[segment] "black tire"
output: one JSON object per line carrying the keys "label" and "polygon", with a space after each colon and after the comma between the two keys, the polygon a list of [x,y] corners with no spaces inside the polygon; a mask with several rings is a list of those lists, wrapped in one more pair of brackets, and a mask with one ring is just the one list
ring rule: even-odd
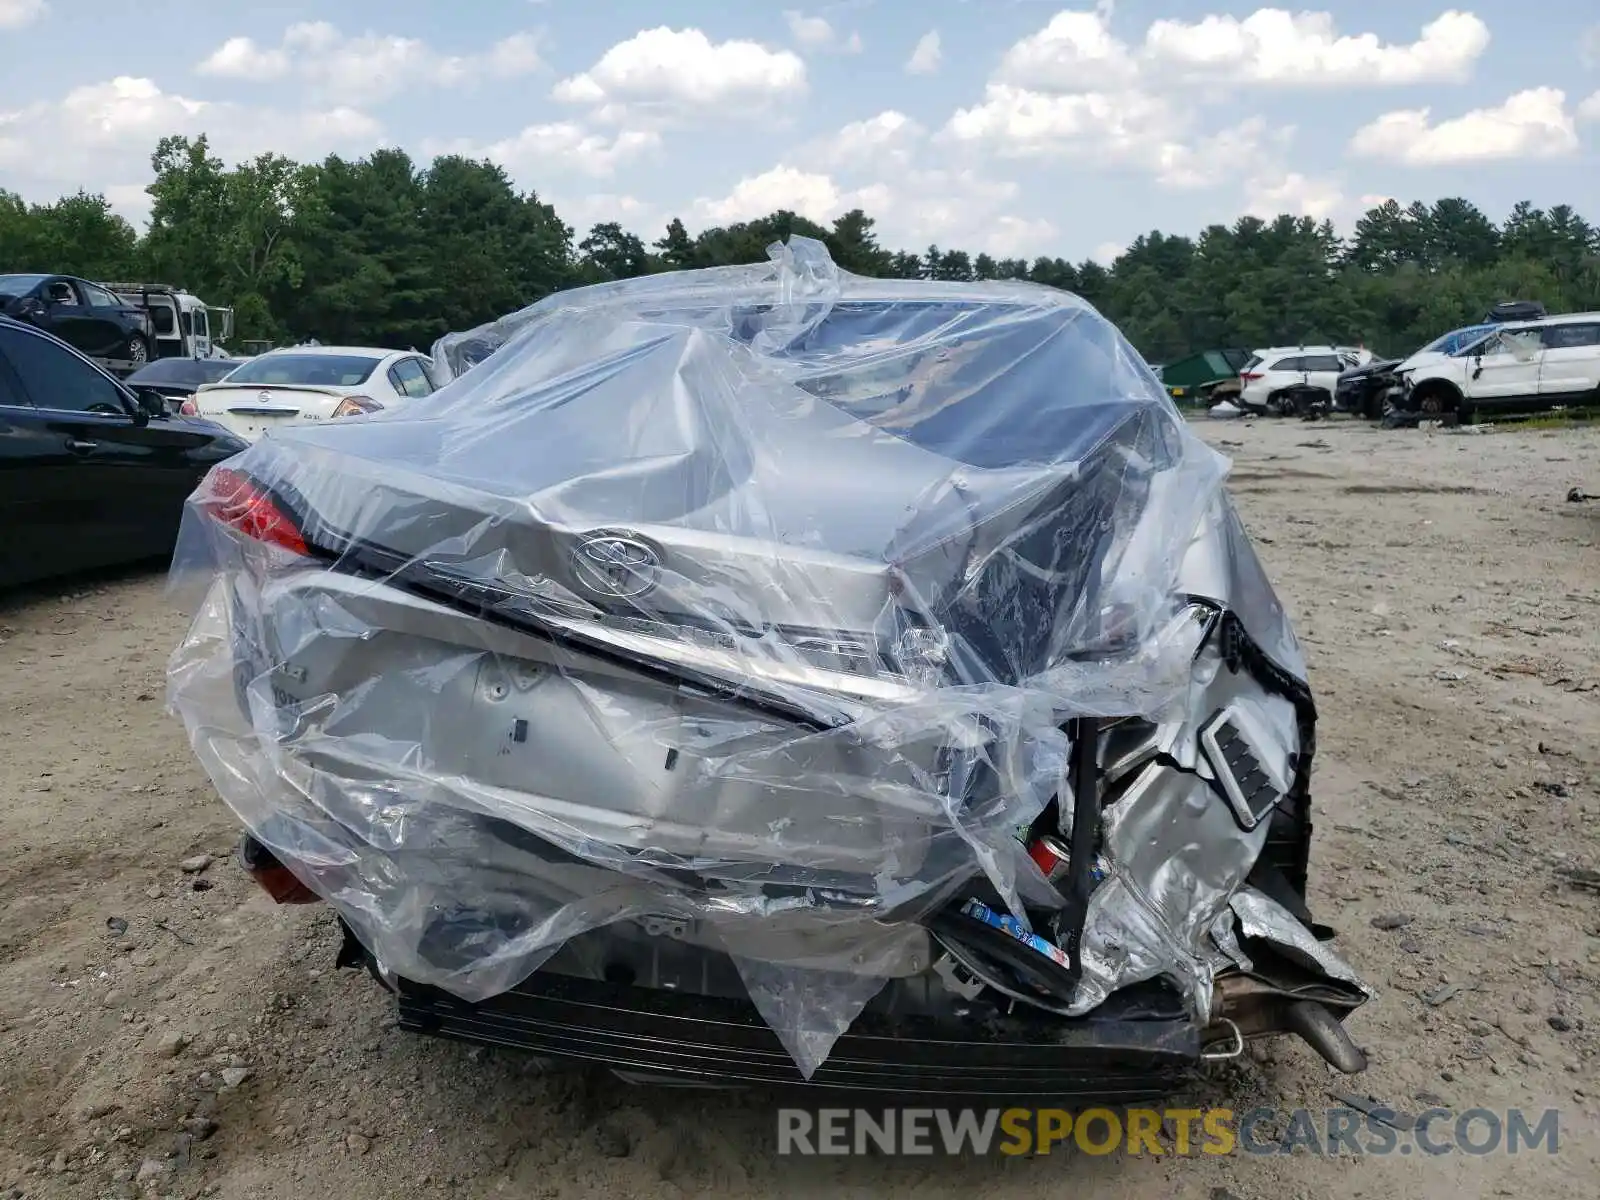
{"label": "black tire", "polygon": [[148,344],[142,336],[136,334],[130,336],[124,352],[125,358],[137,367],[146,364],[153,357]]}
{"label": "black tire", "polygon": [[1451,385],[1442,383],[1428,383],[1420,386],[1413,394],[1412,406],[1420,414],[1423,420],[1440,419],[1449,414],[1457,414],[1463,409],[1463,400],[1460,393]]}

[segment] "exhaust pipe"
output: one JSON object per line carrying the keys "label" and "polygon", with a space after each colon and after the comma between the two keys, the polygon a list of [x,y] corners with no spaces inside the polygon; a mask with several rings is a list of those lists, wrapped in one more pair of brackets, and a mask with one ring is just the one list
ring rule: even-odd
{"label": "exhaust pipe", "polygon": [[[1216,979],[1217,1025],[1246,1040],[1291,1032],[1300,1038],[1331,1066],[1345,1074],[1359,1074],[1368,1068],[1368,1057],[1354,1042],[1335,1011],[1342,999],[1336,989],[1326,986],[1317,988],[1327,999],[1306,996],[1304,988],[1292,991],[1259,975],[1239,973]],[[1360,1002],[1352,998],[1347,1008],[1353,1008]]]}
{"label": "exhaust pipe", "polygon": [[1344,1074],[1359,1074],[1367,1069],[1368,1061],[1366,1054],[1354,1043],[1345,1027],[1324,1004],[1312,1000],[1298,1000],[1288,1006],[1284,1015],[1288,1030],[1298,1035],[1334,1068]]}

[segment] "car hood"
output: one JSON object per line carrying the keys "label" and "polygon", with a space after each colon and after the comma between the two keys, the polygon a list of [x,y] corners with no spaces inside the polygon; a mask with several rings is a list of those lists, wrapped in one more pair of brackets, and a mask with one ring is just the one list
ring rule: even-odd
{"label": "car hood", "polygon": [[1396,373],[1406,373],[1422,367],[1435,365],[1454,356],[1443,352],[1431,351],[1416,353],[1400,361],[1394,368]]}
{"label": "car hood", "polygon": [[1394,369],[1402,361],[1397,359],[1375,359],[1369,362],[1351,368],[1339,374],[1339,383],[1354,381]]}

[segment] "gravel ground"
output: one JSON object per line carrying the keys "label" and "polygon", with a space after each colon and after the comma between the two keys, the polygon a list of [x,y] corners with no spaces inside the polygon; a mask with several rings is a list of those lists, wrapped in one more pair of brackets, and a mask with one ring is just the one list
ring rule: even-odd
{"label": "gravel ground", "polygon": [[[1061,1152],[1033,1159],[779,1159],[766,1099],[630,1089],[603,1076],[546,1071],[518,1056],[426,1041],[395,1031],[384,997],[365,975],[333,970],[334,928],[325,910],[273,907],[227,858],[237,833],[162,706],[164,660],[186,624],[165,598],[160,573],[138,572],[0,600],[0,1197],[731,1196],[1057,1197],[1067,1192],[1124,1197],[1593,1196],[1600,1122],[1600,895],[1573,885],[1563,871],[1600,866],[1600,504],[1565,504],[1568,487],[1600,490],[1600,430],[1390,431],[1343,423],[1201,421],[1202,434],[1234,457],[1233,492],[1306,642],[1321,707],[1312,908],[1342,931],[1341,948],[1381,992],[1351,1023],[1373,1066],[1354,1086],[1396,1107],[1560,1108],[1558,1153],[1348,1159],[1312,1154],[1179,1159]],[[1343,1081],[1300,1045],[1279,1043],[1198,1080],[1189,1101],[1231,1105],[1322,1106]]]}

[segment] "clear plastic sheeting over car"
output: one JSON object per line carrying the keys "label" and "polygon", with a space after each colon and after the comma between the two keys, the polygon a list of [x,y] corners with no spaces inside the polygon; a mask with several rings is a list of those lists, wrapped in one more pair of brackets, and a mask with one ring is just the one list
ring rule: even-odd
{"label": "clear plastic sheeting over car", "polygon": [[1077,1013],[1134,979],[1173,978],[1204,1015],[1214,971],[1228,960],[1233,900],[1262,849],[1273,805],[1297,787],[1304,713],[1241,671],[1220,629],[1235,629],[1273,678],[1304,681],[1298,646],[1222,489],[1227,463],[1192,435],[1155,376],[1110,323],[1076,297],[1037,285],[870,280],[839,271],[821,244],[796,237],[764,264],[660,275],[562,293],[434,348],[449,385],[398,410],[277,430],[216,471],[191,500],[173,570],[196,615],[171,663],[169,697],[217,790],[258,842],[340,913],[386,974],[479,1002],[516,986],[577,936],[611,927],[725,954],[805,1076],[889,980],[958,978],[937,914],[980,912],[1057,943],[1050,916],[1066,904],[1026,842],[1041,822],[1072,835],[1074,740],[1093,737],[1106,791],[1092,895],[1071,958]]}

